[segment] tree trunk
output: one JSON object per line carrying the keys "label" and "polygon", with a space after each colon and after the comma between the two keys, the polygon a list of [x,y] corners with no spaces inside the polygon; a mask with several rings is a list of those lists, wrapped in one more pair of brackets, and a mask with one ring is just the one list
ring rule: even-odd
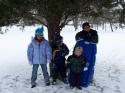
{"label": "tree trunk", "polygon": [[48,39],[50,43],[53,39],[55,35],[60,34],[60,30],[61,30],[59,26],[60,22],[59,18],[57,17],[52,17],[48,19],[47,30],[48,28]]}
{"label": "tree trunk", "polygon": [[48,39],[50,43],[53,39],[55,35],[60,34],[60,30],[56,30],[58,29],[58,26],[53,26],[51,25],[47,27],[48,29]]}

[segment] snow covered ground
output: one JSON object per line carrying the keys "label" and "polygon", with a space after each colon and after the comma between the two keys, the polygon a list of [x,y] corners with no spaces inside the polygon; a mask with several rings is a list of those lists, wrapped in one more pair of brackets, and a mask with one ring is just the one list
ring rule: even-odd
{"label": "snow covered ground", "polygon": [[[58,81],[58,84],[56,85],[45,86],[42,74],[41,69],[39,69],[37,83],[37,87],[33,89],[30,88],[30,80],[32,68],[32,66],[28,64],[26,53],[27,47],[31,39],[31,36],[34,36],[34,31],[37,27],[25,27],[24,32],[20,31],[20,29],[14,26],[5,34],[4,35],[0,35],[0,93],[125,93],[125,42],[124,44],[125,37],[125,33],[123,30],[119,32],[118,29],[116,32],[112,33],[108,27],[107,29],[107,33],[106,31],[98,30],[99,32],[99,43],[97,47],[98,47],[97,60],[95,68],[95,77],[94,75],[95,80],[93,84],[91,84],[88,88],[84,88],[81,90],[75,89],[70,89],[68,85],[62,83],[62,82]],[[62,30],[65,30],[61,33],[64,37],[64,41],[67,45],[71,51],[73,47],[75,43],[75,41],[74,37],[77,31],[76,31],[71,27],[67,27]],[[44,32],[46,39],[47,37],[47,31]],[[82,29],[80,28],[79,27],[78,31]],[[73,52],[72,51],[69,53],[71,54]]]}

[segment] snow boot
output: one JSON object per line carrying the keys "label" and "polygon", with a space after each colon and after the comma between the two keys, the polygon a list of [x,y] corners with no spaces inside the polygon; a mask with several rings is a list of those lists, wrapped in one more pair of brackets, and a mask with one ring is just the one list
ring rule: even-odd
{"label": "snow boot", "polygon": [[48,82],[44,85],[49,86],[50,84],[50,82]]}
{"label": "snow boot", "polygon": [[36,86],[36,82],[35,81],[31,81],[31,88],[37,87]]}
{"label": "snow boot", "polygon": [[70,84],[70,89],[73,89],[74,87],[75,86],[71,86]]}
{"label": "snow boot", "polygon": [[82,90],[82,87],[80,86],[75,86],[80,90]]}
{"label": "snow boot", "polygon": [[52,83],[52,85],[56,85],[57,81],[56,83],[56,80],[53,80]]}
{"label": "snow boot", "polygon": [[63,79],[64,84],[68,84],[68,80],[67,79]]}
{"label": "snow boot", "polygon": [[36,87],[36,85],[31,85],[31,89],[32,88]]}

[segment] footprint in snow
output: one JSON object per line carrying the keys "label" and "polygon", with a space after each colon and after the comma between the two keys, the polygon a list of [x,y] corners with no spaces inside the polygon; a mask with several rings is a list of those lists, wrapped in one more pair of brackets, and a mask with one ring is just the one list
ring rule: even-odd
{"label": "footprint in snow", "polygon": [[120,91],[120,87],[119,86],[115,86],[115,90],[113,90],[117,93],[123,93]]}

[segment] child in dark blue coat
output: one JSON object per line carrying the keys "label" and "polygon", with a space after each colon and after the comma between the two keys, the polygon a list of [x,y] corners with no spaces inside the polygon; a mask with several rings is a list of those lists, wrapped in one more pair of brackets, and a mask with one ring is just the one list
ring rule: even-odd
{"label": "child in dark blue coat", "polygon": [[67,45],[63,43],[63,37],[59,35],[56,37],[55,38],[55,44],[53,48],[52,47],[53,51],[52,56],[53,54],[52,61],[53,67],[52,76],[52,80],[53,78],[52,84],[56,84],[56,81],[59,76],[61,76],[62,81],[65,83],[67,83],[66,75],[66,71],[65,60],[66,60],[65,56],[69,54],[69,50],[67,46],[65,46]]}

